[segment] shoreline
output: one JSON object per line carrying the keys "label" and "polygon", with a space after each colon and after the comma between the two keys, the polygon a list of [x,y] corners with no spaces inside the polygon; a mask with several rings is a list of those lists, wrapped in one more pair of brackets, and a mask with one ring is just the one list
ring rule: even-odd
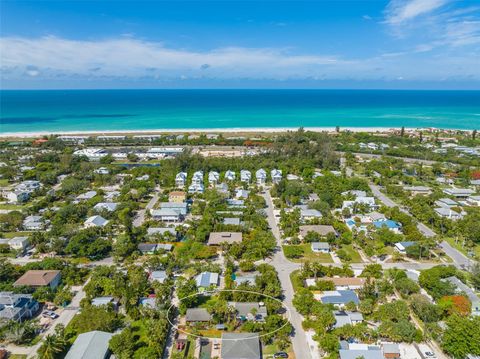
{"label": "shoreline", "polygon": [[[225,133],[237,134],[246,133],[250,134],[259,133],[282,133],[292,131],[296,131],[302,127],[278,127],[271,128],[267,127],[249,128],[242,128],[236,127],[234,128],[201,128],[179,129],[163,129],[141,130],[102,130],[80,131],[44,131],[22,132],[14,132],[0,133],[0,138],[32,138],[52,135],[81,136],[118,135],[149,135],[172,134],[195,134],[216,133],[214,134]],[[340,132],[350,131],[348,132],[387,133],[391,133],[399,130],[403,127],[339,127]],[[429,127],[428,128],[422,127],[421,128],[405,127],[404,131],[430,131],[434,130],[445,131],[455,131],[470,132],[473,130],[463,129],[445,129]],[[307,131],[318,132],[337,133],[336,126],[330,126],[326,127],[303,127]]]}

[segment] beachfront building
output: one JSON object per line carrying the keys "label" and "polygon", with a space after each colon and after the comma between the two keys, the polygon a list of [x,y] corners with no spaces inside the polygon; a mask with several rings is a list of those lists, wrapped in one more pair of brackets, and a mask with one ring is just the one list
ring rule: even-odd
{"label": "beachfront building", "polygon": [[108,155],[108,153],[105,149],[95,148],[86,148],[84,149],[77,150],[73,153],[76,157],[77,156],[83,157],[84,156],[88,158],[88,160],[93,161],[98,161],[102,158]]}
{"label": "beachfront building", "polygon": [[228,181],[234,181],[236,177],[236,175],[234,171],[228,170],[225,173],[225,180]]}
{"label": "beachfront building", "polygon": [[216,171],[210,171],[208,175],[208,181],[210,185],[214,186],[219,182],[220,178],[220,174]]}
{"label": "beachfront building", "polygon": [[277,169],[273,169],[271,172],[271,175],[272,183],[277,184],[282,180],[282,171]]}
{"label": "beachfront building", "polygon": [[181,188],[182,188],[186,185],[187,177],[187,173],[185,172],[180,172],[176,175],[175,182],[176,187]]}
{"label": "beachfront building", "polygon": [[267,178],[267,174],[265,170],[264,169],[260,169],[256,171],[256,180],[258,185],[264,185],[266,182]]}
{"label": "beachfront building", "polygon": [[250,171],[246,170],[241,170],[240,175],[240,181],[246,183],[250,183],[252,175]]}

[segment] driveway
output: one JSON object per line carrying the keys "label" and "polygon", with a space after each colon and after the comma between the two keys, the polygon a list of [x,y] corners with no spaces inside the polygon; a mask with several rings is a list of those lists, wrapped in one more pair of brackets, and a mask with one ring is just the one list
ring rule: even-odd
{"label": "driveway", "polygon": [[156,188],[156,190],[153,196],[148,203],[145,208],[138,211],[136,216],[133,221],[133,225],[134,227],[138,227],[142,225],[143,224],[145,220],[146,212],[153,208],[159,199],[160,188]]}

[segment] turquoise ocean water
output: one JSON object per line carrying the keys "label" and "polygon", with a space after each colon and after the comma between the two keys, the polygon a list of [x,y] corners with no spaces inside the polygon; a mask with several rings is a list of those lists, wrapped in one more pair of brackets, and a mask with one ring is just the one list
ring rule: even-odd
{"label": "turquoise ocean water", "polygon": [[91,90],[19,91],[1,90],[0,95],[0,133],[45,131],[49,132],[178,129],[305,127],[435,127],[439,128],[480,129],[480,91],[404,91],[382,90]]}

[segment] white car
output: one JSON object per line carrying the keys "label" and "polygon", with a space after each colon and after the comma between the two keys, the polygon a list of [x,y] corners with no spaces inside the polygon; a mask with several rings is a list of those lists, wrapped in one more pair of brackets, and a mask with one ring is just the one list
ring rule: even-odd
{"label": "white car", "polygon": [[422,355],[427,359],[436,359],[437,357],[433,350],[428,345],[424,344],[419,344],[419,348]]}

